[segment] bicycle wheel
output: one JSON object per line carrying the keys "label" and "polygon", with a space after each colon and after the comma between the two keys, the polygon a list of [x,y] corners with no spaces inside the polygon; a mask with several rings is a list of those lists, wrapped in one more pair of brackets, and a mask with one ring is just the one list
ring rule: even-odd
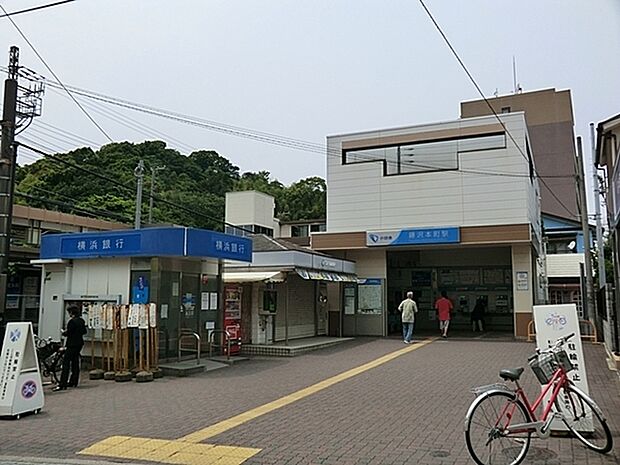
{"label": "bicycle wheel", "polygon": [[476,463],[480,465],[517,465],[525,458],[530,444],[532,431],[507,434],[504,430],[506,426],[526,423],[530,422],[530,416],[523,403],[512,394],[507,392],[496,391],[480,395],[471,405],[466,417],[466,428],[465,433],[466,443],[470,454]]}
{"label": "bicycle wheel", "polygon": [[55,384],[59,384],[60,377],[62,370],[63,358],[63,354],[57,353],[52,356],[49,370],[51,379]]}
{"label": "bicycle wheel", "polygon": [[589,448],[600,453],[607,453],[612,449],[613,443],[611,433],[604,416],[597,404],[589,397],[574,386],[568,384],[568,387],[561,389],[555,401],[555,407],[563,415],[562,420],[573,435],[577,437],[581,442]]}

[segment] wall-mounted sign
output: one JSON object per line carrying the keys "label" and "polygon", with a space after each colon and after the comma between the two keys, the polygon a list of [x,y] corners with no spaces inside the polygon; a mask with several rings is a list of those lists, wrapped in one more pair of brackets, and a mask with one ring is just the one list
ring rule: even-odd
{"label": "wall-mounted sign", "polygon": [[247,238],[206,230],[191,228],[169,227],[167,228],[146,228],[138,230],[116,231],[110,231],[91,233],[50,234],[42,237],[40,258],[44,259],[67,258],[89,258],[123,256],[143,256],[147,257],[158,256],[178,256],[207,257],[236,260],[248,262],[252,261],[252,241]]}
{"label": "wall-mounted sign", "polygon": [[516,273],[516,290],[525,290],[525,291],[529,289],[529,285],[528,272],[526,271],[519,271],[517,272]]}
{"label": "wall-mounted sign", "polygon": [[399,230],[375,231],[368,231],[366,234],[366,246],[372,246],[405,245],[415,245],[455,243],[460,243],[460,228],[456,227],[434,227],[430,228],[415,228]]}

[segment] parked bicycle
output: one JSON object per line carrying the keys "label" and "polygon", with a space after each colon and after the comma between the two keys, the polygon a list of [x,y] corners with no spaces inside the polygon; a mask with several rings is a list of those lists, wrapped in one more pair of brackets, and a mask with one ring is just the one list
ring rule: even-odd
{"label": "parked bicycle", "polygon": [[[504,380],[516,383],[514,389],[505,384],[497,384],[475,388],[473,391],[477,396],[467,411],[465,425],[465,438],[470,455],[478,465],[502,464],[517,465],[525,458],[533,435],[539,438],[548,438],[551,432],[551,424],[554,419],[560,419],[566,426],[569,432],[589,448],[600,453],[608,453],[612,448],[613,443],[611,433],[601,409],[590,397],[574,385],[567,375],[574,368],[563,346],[575,333],[561,338],[550,348],[545,350],[537,349],[535,354],[528,358],[528,362],[540,382],[545,386],[532,405],[519,383],[519,379],[525,368],[502,369],[498,375]],[[540,416],[536,414],[539,406],[543,406]],[[548,395],[548,399],[544,405],[544,399]]]}
{"label": "parked bicycle", "polygon": [[35,341],[39,365],[43,376],[45,377],[49,377],[54,384],[58,384],[62,368],[62,364],[64,353],[64,348],[61,341],[54,341],[50,338],[46,339],[40,338],[35,335]]}

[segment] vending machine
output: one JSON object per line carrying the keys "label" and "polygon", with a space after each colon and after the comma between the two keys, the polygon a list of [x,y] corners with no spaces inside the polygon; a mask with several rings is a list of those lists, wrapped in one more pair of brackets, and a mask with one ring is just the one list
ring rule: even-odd
{"label": "vending machine", "polygon": [[[241,309],[242,289],[241,285],[233,284],[229,284],[224,287],[224,329],[230,334],[230,355],[239,354],[241,347]],[[226,356],[228,348],[225,340],[222,341],[223,352]]]}

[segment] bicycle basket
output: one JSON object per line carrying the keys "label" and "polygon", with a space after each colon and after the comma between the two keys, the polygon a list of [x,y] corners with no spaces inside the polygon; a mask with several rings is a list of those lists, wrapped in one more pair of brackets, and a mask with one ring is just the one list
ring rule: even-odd
{"label": "bicycle basket", "polygon": [[554,353],[556,360],[556,362],[566,371],[564,372],[569,372],[575,368],[568,356],[568,355],[565,350],[559,350],[555,352]]}
{"label": "bicycle basket", "polygon": [[537,355],[539,356],[529,362],[531,368],[540,383],[544,385],[549,383],[552,378],[557,366],[557,362],[556,361],[553,353],[545,353]]}

